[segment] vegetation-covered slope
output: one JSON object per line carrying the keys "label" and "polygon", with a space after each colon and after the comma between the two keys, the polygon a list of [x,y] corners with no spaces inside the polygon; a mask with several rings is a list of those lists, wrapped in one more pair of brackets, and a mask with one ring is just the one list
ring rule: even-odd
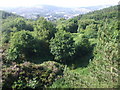
{"label": "vegetation-covered slope", "polygon": [[3,11],[0,10],[0,14],[2,14],[2,19],[5,19],[9,17],[21,17],[18,15],[14,14]]}
{"label": "vegetation-covered slope", "polygon": [[[2,38],[3,60],[3,69],[2,69],[4,77],[3,78],[3,85],[4,89],[10,88],[13,89],[24,89],[28,88],[35,89],[40,89],[40,87],[49,88],[117,88],[120,86],[118,82],[119,75],[119,70],[118,65],[120,57],[119,56],[119,36],[120,32],[119,30],[117,17],[118,13],[118,6],[115,6],[101,10],[78,16],[74,18],[67,20],[62,18],[54,22],[49,21],[42,17],[41,17],[35,21],[26,19],[21,17],[15,18],[8,18],[3,20],[2,27],[3,27],[2,32]],[[10,77],[17,78],[13,81],[11,81]],[[35,73],[34,74],[30,73],[30,70]],[[7,80],[11,83],[6,84]],[[12,64],[15,68],[11,68]],[[43,68],[42,65],[45,63]],[[23,64],[27,62],[28,64]]]}

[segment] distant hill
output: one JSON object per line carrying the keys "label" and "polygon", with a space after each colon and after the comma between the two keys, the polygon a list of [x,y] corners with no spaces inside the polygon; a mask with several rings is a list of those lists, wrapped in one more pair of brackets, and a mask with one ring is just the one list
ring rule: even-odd
{"label": "distant hill", "polygon": [[22,7],[8,8],[4,8],[2,9],[8,12],[12,12],[24,17],[27,18],[35,19],[41,16],[45,17],[46,18],[51,20],[52,19],[64,18],[68,19],[74,17],[74,16],[78,16],[78,15],[87,13],[92,11],[101,9],[109,6],[100,6],[86,7],[82,7],[70,8],[66,8],[54,6],[46,5],[36,5],[38,6],[26,7]]}
{"label": "distant hill", "polygon": [[91,12],[88,13],[81,16],[81,15],[76,18],[78,18],[82,20],[85,19],[92,19],[97,20],[110,19],[117,19],[118,17],[118,6],[116,5],[117,6],[113,6],[99,10],[98,10]]}
{"label": "distant hill", "polygon": [[20,17],[20,16],[15,14],[4,11],[0,10],[0,14],[2,19],[5,19],[9,17]]}

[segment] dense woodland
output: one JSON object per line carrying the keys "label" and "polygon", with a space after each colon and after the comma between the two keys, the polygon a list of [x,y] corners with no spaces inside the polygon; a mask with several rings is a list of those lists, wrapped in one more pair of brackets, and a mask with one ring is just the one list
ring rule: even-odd
{"label": "dense woodland", "polygon": [[3,90],[13,89],[14,90],[31,89],[40,90],[40,88],[120,88],[120,83],[118,83],[119,74],[119,68],[118,66],[120,58],[119,54],[120,45],[119,47],[120,33],[118,23],[118,6],[113,6],[111,7],[81,15],[67,20],[63,18],[55,21],[49,21],[42,17],[41,17],[36,20],[27,19],[16,15],[5,12],[3,12],[2,23],[2,35],[1,39],[2,59],[3,63],[2,72],[2,82]]}

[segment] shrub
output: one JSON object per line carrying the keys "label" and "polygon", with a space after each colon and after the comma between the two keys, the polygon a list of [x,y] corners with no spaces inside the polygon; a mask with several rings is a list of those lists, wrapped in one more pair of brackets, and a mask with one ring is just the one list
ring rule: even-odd
{"label": "shrub", "polygon": [[[10,40],[10,45],[8,50],[7,51],[7,60],[15,61],[18,60],[24,60],[30,56],[34,54],[35,44],[32,44],[36,42],[36,41],[32,35],[31,36],[30,32],[26,31],[22,30],[24,31],[21,31],[14,33]],[[21,61],[16,61],[19,62]]]}
{"label": "shrub", "polygon": [[83,76],[83,73],[80,73],[72,71],[67,68],[64,70],[64,74],[63,77],[54,82],[50,87],[51,88],[96,88],[99,84],[99,80],[98,82],[97,78],[92,77],[89,75],[88,74],[86,75],[84,74]]}
{"label": "shrub", "polygon": [[55,56],[55,60],[57,60],[59,62],[64,62],[64,63],[68,61],[69,59],[70,61],[70,59],[74,54],[75,53],[74,42],[73,38],[70,33],[62,30],[60,30],[55,34],[55,38],[52,38],[50,42],[51,53]]}
{"label": "shrub", "polygon": [[41,64],[35,64],[28,62],[26,62],[22,64],[16,64],[9,67],[5,68],[2,69],[3,75],[3,89],[24,89],[28,88],[35,89],[46,87],[52,84],[52,82],[56,79],[58,75],[62,75],[63,70],[63,66],[58,63],[57,63],[53,61],[47,61],[49,62],[45,62]]}
{"label": "shrub", "polygon": [[90,68],[92,76],[97,77],[99,81],[100,85],[100,86],[104,86],[104,88],[114,88],[118,85],[118,81],[119,75],[118,77],[119,71],[118,65],[119,61],[119,57],[120,59],[119,54],[119,31],[117,30],[112,30],[111,27],[113,26],[109,27],[107,23],[105,23],[105,27],[102,28],[102,30],[99,30],[98,35],[98,41],[96,46],[94,50],[94,55],[95,55],[94,59],[91,63]]}
{"label": "shrub", "polygon": [[75,45],[76,53],[75,54],[77,57],[80,56],[86,55],[91,52],[92,48],[92,46],[90,44],[89,39],[84,36],[83,34],[78,34],[80,35],[75,36],[74,41],[75,39]]}

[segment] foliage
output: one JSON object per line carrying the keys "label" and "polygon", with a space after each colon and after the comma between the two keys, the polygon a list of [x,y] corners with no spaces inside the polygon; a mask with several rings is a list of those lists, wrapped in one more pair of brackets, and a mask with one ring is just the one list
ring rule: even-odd
{"label": "foliage", "polygon": [[14,28],[15,27],[16,27],[18,31],[25,29],[26,31],[25,27],[26,29],[26,23],[24,19],[22,18],[17,18],[17,20],[16,18],[14,22],[15,22]]}
{"label": "foliage", "polygon": [[10,44],[9,48],[7,52],[7,60],[13,60],[11,61],[21,62],[18,60],[24,60],[32,55],[34,55],[35,51],[34,48],[35,50],[35,44],[32,44],[36,42],[36,41],[32,35],[31,36],[30,32],[23,30],[15,33],[14,33],[12,37],[11,36]]}
{"label": "foliage", "polygon": [[82,16],[82,18],[80,15],[81,19],[81,20],[90,19],[94,19],[96,21],[102,21],[106,19],[106,18],[109,19],[113,19],[117,18],[118,12],[118,5],[114,6],[112,6],[108,8],[105,8],[101,10],[93,11],[95,12],[90,12]]}
{"label": "foliage", "polygon": [[[3,75],[3,88],[8,89],[8,88],[13,89],[37,89],[49,87],[52,88],[110,88],[116,88],[120,87],[118,83],[119,73],[119,67],[118,67],[120,56],[119,49],[119,42],[120,44],[119,37],[120,32],[119,29],[119,23],[117,22],[118,6],[112,6],[114,7],[107,8],[82,15],[76,17],[71,19],[65,20],[67,19],[62,18],[59,20],[53,22],[49,21],[42,17],[37,20],[32,20],[23,18],[8,14],[5,12],[3,13],[2,26],[2,44],[0,50],[2,54],[3,60],[3,69],[2,67]],[[65,68],[63,73],[63,66],[58,63],[52,62],[55,60],[58,62],[64,63],[64,65],[69,65]],[[45,62],[45,60],[51,60],[54,56],[53,61]],[[29,63],[24,61],[31,61]],[[37,63],[36,64],[30,63],[31,62]],[[11,63],[4,63],[9,62]]]}
{"label": "foliage", "polygon": [[45,62],[41,64],[35,64],[28,62],[26,62],[22,64],[16,64],[9,67],[4,68],[2,69],[3,75],[3,89],[28,89],[26,88],[31,89],[37,89],[44,88],[52,84],[52,82],[59,76],[57,75],[62,75],[63,70],[63,66],[58,63],[51,61],[47,61],[49,62]]}
{"label": "foliage", "polygon": [[34,27],[35,36],[40,38],[40,39],[49,41],[51,38],[52,37],[53,37],[56,29],[55,28],[54,24],[49,21],[48,21],[44,18],[42,17],[40,18],[35,22]]}
{"label": "foliage", "polygon": [[86,19],[88,20],[79,20],[78,24],[79,22],[79,26],[78,30],[79,28],[85,30],[88,25],[93,24],[98,24],[94,21],[96,20],[90,19]]}
{"label": "foliage", "polygon": [[0,10],[0,12],[2,15],[1,19],[2,17],[2,19],[6,19],[10,17],[16,17],[14,18],[19,17],[21,16],[14,14],[3,11]]}
{"label": "foliage", "polygon": [[97,32],[99,28],[100,26],[101,28],[101,23],[97,21],[96,21],[93,19],[84,19],[86,20],[82,19],[84,20],[79,20],[78,23],[78,28],[77,32],[81,34],[81,33],[85,35],[84,36],[88,38],[89,39],[93,38],[97,38]]}
{"label": "foliage", "polygon": [[118,53],[119,47],[119,32],[118,30],[112,31],[111,27],[108,27],[108,23],[107,25],[106,22],[103,28],[100,28],[103,30],[99,30],[98,35],[98,42],[96,46],[95,51],[94,50],[95,57],[93,61],[92,63],[91,61],[91,71],[92,76],[97,77],[97,80],[98,78],[100,84],[105,85],[107,85],[104,87],[112,87],[112,88],[117,86],[118,84],[118,62],[120,61],[118,61],[120,57],[119,56],[119,51]]}
{"label": "foliage", "polygon": [[34,28],[34,32],[33,30],[32,34],[35,38],[37,41],[37,43],[36,48],[38,49],[36,49],[38,53],[37,54],[38,56],[36,57],[43,57],[41,58],[48,57],[52,57],[52,54],[50,53],[49,42],[52,37],[54,37],[54,33],[56,32],[56,29],[53,23],[49,21],[48,22],[45,18],[41,17],[36,21],[35,21],[33,26]]}
{"label": "foliage", "polygon": [[76,50],[75,57],[83,56],[84,54],[84,56],[91,52],[92,50],[92,46],[91,46],[88,38],[85,38],[87,37],[83,34],[76,34],[74,35],[75,47]]}
{"label": "foliage", "polygon": [[75,19],[77,18],[73,19],[68,19],[70,20],[61,19],[57,21],[57,26],[55,27],[59,30],[64,30],[71,33],[76,33],[78,28],[78,21]]}
{"label": "foliage", "polygon": [[10,17],[12,18],[8,18],[4,20],[3,19],[2,28],[2,43],[4,44],[5,43],[9,43],[10,38],[11,34],[11,32],[15,32],[19,31],[24,30],[32,31],[33,29],[32,25],[29,23],[28,23],[26,19],[19,17],[20,18],[16,18]]}
{"label": "foliage", "polygon": [[[89,74],[89,68],[88,71],[85,75],[83,72],[84,72],[83,69],[81,73],[75,72],[71,70],[70,70],[67,68],[64,69],[64,74],[63,78],[59,79],[50,86],[50,88],[72,88],[70,87],[75,88],[95,88],[99,86],[99,80],[98,82],[97,78],[91,77]],[[97,85],[94,85],[95,84]]]}
{"label": "foliage", "polygon": [[84,32],[85,36],[88,38],[97,38],[98,25],[96,24],[92,24],[88,26],[87,26],[85,31]]}
{"label": "foliage", "polygon": [[52,38],[50,42],[51,53],[55,56],[55,60],[59,61],[60,62],[66,62],[70,60],[70,59],[74,54],[75,53],[74,42],[73,38],[70,33],[63,31],[64,30],[60,30],[55,34],[55,38]]}
{"label": "foliage", "polygon": [[[103,20],[99,26],[101,27],[98,31],[98,37],[96,42],[97,44],[94,50],[94,55],[95,57],[93,61],[91,61],[89,66],[85,68],[89,69],[87,74],[83,74],[82,72],[78,71],[73,72],[72,70],[66,70],[65,69],[63,78],[62,78],[58,80],[52,84],[51,88],[86,88],[118,88],[120,86],[118,80],[119,76],[119,70],[118,66],[119,60],[119,35],[120,33],[118,29],[117,23],[116,21],[112,19],[107,19],[109,20]],[[111,15],[107,14],[105,13],[105,11],[103,15],[107,15],[107,17],[112,18],[117,17],[115,16],[111,17]],[[102,16],[103,18],[102,14],[101,17],[98,16],[99,20],[100,20]],[[81,34],[85,34],[87,32],[85,31]],[[77,42],[79,39],[76,38],[75,41]],[[117,7],[111,7],[113,9]],[[90,15],[88,14],[87,14],[83,16]],[[102,9],[100,13],[103,12]],[[108,9],[109,12],[111,10],[109,9]],[[93,12],[97,14],[99,13]],[[111,11],[114,12],[115,10]],[[88,27],[85,27],[86,30],[87,30],[86,28]],[[84,71],[84,69],[81,70]],[[106,10],[107,12],[107,9],[105,9]],[[111,12],[110,14],[112,14]],[[86,18],[88,18],[87,16]],[[97,18],[97,15],[96,16]]]}

